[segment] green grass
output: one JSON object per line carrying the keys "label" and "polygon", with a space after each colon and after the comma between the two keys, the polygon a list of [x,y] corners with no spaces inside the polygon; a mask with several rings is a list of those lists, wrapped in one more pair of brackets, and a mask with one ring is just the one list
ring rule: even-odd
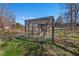
{"label": "green grass", "polygon": [[[50,44],[50,42],[48,39],[49,43],[40,44],[38,43],[33,42],[35,43],[27,41],[26,42],[21,40],[22,41],[18,40],[15,40],[17,41],[7,41],[6,47],[3,54],[1,55],[6,56],[20,56],[25,55],[29,56],[27,55],[32,56],[30,55],[34,56],[45,55],[72,55],[72,54],[66,51],[65,51],[58,47],[54,45],[53,46],[51,42]],[[43,48],[41,48],[42,45]],[[41,51],[41,49],[42,49],[42,50]]]}
{"label": "green grass", "polygon": [[17,47],[15,48],[7,48],[4,53],[3,55],[6,56],[21,56],[22,54],[22,49]]}
{"label": "green grass", "polygon": [[[16,37],[14,40],[10,38],[11,39],[4,40],[2,43],[0,40],[0,48],[3,50],[0,50],[0,55],[7,56],[32,56],[30,55],[35,56],[43,55],[44,57],[44,55],[47,56],[45,55],[50,56],[54,56],[52,55],[57,56],[64,56],[62,55],[66,56],[70,56],[75,54],[72,54],[74,51],[74,48],[70,47],[64,45],[59,43],[56,45],[57,44],[52,44],[51,40],[50,39],[52,38],[48,38],[42,45],[42,43],[34,42],[31,41],[31,43],[28,39],[27,41],[24,37]],[[67,33],[68,39],[64,39],[69,42],[69,41],[74,42],[75,46],[78,47],[79,47],[79,33],[69,33],[68,35]],[[58,37],[63,39],[64,41],[63,36],[64,36],[62,31],[55,31],[55,36],[59,36]],[[78,51],[79,53],[79,48],[75,48],[75,50],[78,49],[77,53]],[[72,50],[73,52],[71,52]],[[73,38],[75,39],[72,39]]]}
{"label": "green grass", "polygon": [[15,56],[18,55],[16,56],[22,55],[22,49],[19,47],[18,49],[17,44],[19,43],[12,41],[6,41],[8,42],[4,44],[7,46],[4,46],[5,51],[4,51],[3,55],[6,56]]}

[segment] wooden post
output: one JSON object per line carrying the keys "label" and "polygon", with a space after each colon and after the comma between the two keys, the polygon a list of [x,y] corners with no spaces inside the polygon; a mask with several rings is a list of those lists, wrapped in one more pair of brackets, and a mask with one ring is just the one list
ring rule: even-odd
{"label": "wooden post", "polygon": [[50,17],[50,20],[52,20],[52,43],[54,43],[54,17]]}
{"label": "wooden post", "polygon": [[40,27],[38,23],[37,27],[38,25],[38,35],[40,35]]}
{"label": "wooden post", "polygon": [[47,34],[47,23],[46,25],[46,36]]}
{"label": "wooden post", "polygon": [[33,23],[32,26],[32,40],[33,38],[34,32]]}
{"label": "wooden post", "polygon": [[26,21],[25,23],[25,35],[26,33]]}
{"label": "wooden post", "polygon": [[28,25],[28,39],[29,37],[29,23]]}

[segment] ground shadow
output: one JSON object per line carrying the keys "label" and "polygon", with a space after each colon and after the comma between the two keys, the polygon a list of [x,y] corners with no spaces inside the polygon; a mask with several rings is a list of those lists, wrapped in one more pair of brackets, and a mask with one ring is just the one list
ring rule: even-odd
{"label": "ground shadow", "polygon": [[72,51],[71,51],[68,49],[58,44],[54,43],[53,43],[56,47],[60,48],[71,53],[76,56],[79,56],[79,53]]}

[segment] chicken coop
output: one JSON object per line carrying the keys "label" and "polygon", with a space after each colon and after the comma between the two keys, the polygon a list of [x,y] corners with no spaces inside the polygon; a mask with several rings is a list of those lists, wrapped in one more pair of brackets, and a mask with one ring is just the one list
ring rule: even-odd
{"label": "chicken coop", "polygon": [[29,37],[27,38],[37,39],[35,38],[39,39],[37,38],[43,38],[44,36],[44,39],[49,37],[50,38],[53,40],[54,40],[54,17],[52,16],[48,16],[50,17],[45,17],[33,19],[25,20],[25,34]]}

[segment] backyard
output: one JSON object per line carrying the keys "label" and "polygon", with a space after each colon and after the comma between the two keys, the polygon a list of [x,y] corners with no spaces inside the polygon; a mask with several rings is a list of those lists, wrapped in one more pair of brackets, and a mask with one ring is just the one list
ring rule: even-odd
{"label": "backyard", "polygon": [[51,3],[23,3],[25,4],[19,3],[20,4],[16,3],[10,3],[12,4],[6,3],[7,4],[2,3],[1,5],[0,3],[0,56],[79,56],[79,4],[77,3],[55,3],[57,4]]}
{"label": "backyard", "polygon": [[[55,30],[55,43],[52,43],[52,42],[51,38],[46,38],[48,39],[41,38],[41,39],[33,41],[32,38],[27,39],[26,35],[23,34],[19,35],[11,33],[5,33],[4,37],[5,35],[5,37],[0,38],[0,55],[5,56],[45,56],[43,55],[48,56],[68,56],[77,55],[75,56],[79,55],[79,33],[77,32],[78,33],[74,32],[72,34],[72,32],[67,34],[67,37],[64,37],[63,34],[62,29],[61,31],[59,30]],[[43,41],[40,40],[42,39]]]}

